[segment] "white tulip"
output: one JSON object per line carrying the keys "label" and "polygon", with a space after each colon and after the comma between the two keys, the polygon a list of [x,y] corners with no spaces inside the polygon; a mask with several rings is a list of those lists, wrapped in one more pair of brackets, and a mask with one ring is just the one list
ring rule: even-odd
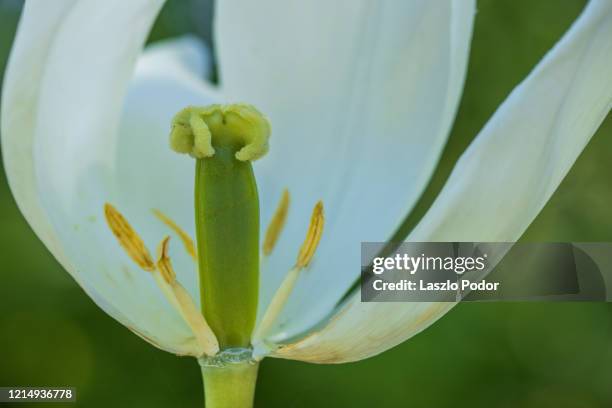
{"label": "white tulip", "polygon": [[[360,274],[360,242],[388,240],[424,190],[444,146],[456,112],[464,83],[475,12],[475,0],[347,1],[228,0],[217,3],[215,20],[220,86],[214,86],[203,79],[209,62],[205,49],[190,37],[155,44],[143,52],[143,44],[164,0],[28,0],[25,5],[6,74],[2,99],[2,152],[10,185],[20,209],[38,236],[85,291],[108,314],[157,347],[179,355],[212,356],[218,351],[217,338],[201,315],[197,268],[187,247],[196,230],[193,219],[193,163],[168,149],[168,132],[173,116],[185,106],[244,100],[267,115],[273,128],[270,153],[254,164],[261,206],[262,237],[272,221],[285,187],[290,193],[290,205],[282,207],[277,239],[262,257],[257,327],[254,332],[255,360],[268,356],[322,363],[354,361],[375,355],[415,335],[447,312],[453,303],[361,303],[358,292],[338,302]],[[612,0],[591,0],[575,23],[517,88],[509,95],[457,163],[447,183],[427,213],[406,239],[412,241],[517,241],[552,194],[612,107]],[[117,228],[140,234],[143,246],[132,250],[145,255],[169,233],[179,238],[171,248],[174,274],[164,275],[169,241],[162,241],[160,263],[153,256],[138,263],[117,242],[105,220],[104,209]],[[293,268],[305,236],[313,208],[320,199],[325,207],[325,230],[316,240],[308,269]]]}

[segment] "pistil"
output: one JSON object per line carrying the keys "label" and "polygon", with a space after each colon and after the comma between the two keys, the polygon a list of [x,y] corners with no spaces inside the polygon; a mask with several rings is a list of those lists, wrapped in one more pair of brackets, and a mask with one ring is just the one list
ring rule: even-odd
{"label": "pistil", "polygon": [[202,312],[215,333],[221,348],[249,347],[252,332],[255,324],[259,284],[259,199],[251,162],[267,152],[270,127],[266,118],[251,106],[239,104],[223,106],[215,105],[203,108],[189,107],[175,115],[170,140],[171,147],[177,152],[189,154],[196,159],[195,172],[195,220]]}

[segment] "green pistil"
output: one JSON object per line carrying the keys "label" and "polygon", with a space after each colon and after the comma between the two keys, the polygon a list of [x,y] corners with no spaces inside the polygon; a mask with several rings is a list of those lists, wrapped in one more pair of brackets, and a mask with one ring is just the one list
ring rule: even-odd
{"label": "green pistil", "polygon": [[170,141],[173,150],[190,155],[196,159],[195,192],[195,211],[200,290],[203,315],[217,337],[221,348],[248,347],[255,322],[258,298],[259,266],[259,204],[257,188],[251,162],[267,153],[270,128],[267,119],[252,106],[240,104],[223,106],[217,105],[202,108],[190,107],[179,112],[174,118]]}

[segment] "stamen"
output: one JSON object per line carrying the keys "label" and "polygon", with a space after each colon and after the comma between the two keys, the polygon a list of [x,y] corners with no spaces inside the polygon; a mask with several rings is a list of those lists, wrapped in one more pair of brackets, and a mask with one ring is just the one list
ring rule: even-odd
{"label": "stamen", "polygon": [[182,242],[185,249],[192,258],[197,262],[197,256],[194,243],[190,236],[171,219],[159,210],[154,208],[152,211],[156,217],[178,235]]}
{"label": "stamen", "polygon": [[203,353],[209,356],[215,355],[219,350],[219,345],[215,335],[200,312],[198,307],[188,292],[176,279],[176,275],[173,269],[168,253],[169,237],[165,237],[160,244],[158,248],[157,271],[159,273],[154,273],[155,279],[159,287],[170,302],[179,312],[194,334],[199,345]]}
{"label": "stamen", "polygon": [[216,337],[204,318],[194,301],[184,287],[178,282],[168,254],[169,237],[164,238],[158,247],[158,258],[155,264],[152,259],[142,240],[124,217],[111,205],[111,204],[106,203],[104,207],[105,217],[110,228],[130,257],[144,270],[151,272],[158,286],[170,303],[180,314],[191,329],[195,337],[202,354],[213,356],[220,350]]}
{"label": "stamen", "polygon": [[260,323],[257,326],[254,332],[252,342],[255,343],[266,335],[277,319],[285,305],[295,285],[299,276],[300,268],[294,267],[288,273],[275,293],[262,318]]}
{"label": "stamen", "polygon": [[104,204],[105,217],[108,225],[120,244],[125,250],[132,260],[142,268],[147,271],[153,271],[155,268],[153,261],[143,241],[119,211],[109,203]]}
{"label": "stamen", "polygon": [[296,264],[289,272],[275,293],[253,335],[253,343],[264,337],[273,325],[277,319],[285,305],[298,279],[300,271],[308,265],[314,255],[322,234],[324,224],[323,205],[320,200],[314,207],[308,231],[304,242],[299,253]]}
{"label": "stamen", "polygon": [[286,188],[283,193],[277,208],[266,231],[263,247],[263,253],[267,256],[271,253],[285,224],[290,202],[290,197],[289,192]]}
{"label": "stamen", "polygon": [[305,239],[301,247],[297,258],[296,265],[297,268],[304,268],[309,264],[317,248],[319,242],[322,235],[324,223],[323,203],[320,200],[314,207],[308,231]]}

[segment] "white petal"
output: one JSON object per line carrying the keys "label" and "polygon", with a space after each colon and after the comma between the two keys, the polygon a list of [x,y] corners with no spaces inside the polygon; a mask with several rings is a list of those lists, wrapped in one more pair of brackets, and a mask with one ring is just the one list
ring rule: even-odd
{"label": "white petal", "polygon": [[[138,269],[123,252],[106,226],[102,214],[103,202],[110,201],[125,213],[137,230],[143,232],[149,248],[154,248],[165,232],[149,213],[150,207],[159,207],[172,215],[167,200],[154,201],[165,188],[172,195],[182,183],[175,183],[176,170],[161,152],[167,152],[167,130],[173,113],[186,103],[209,103],[212,99],[202,91],[206,86],[192,87],[195,80],[176,80],[175,71],[169,80],[160,75],[141,75],[135,80],[127,97],[126,108],[127,115],[120,125],[120,115],[135,62],[163,0],[104,1],[82,0],[78,2],[33,1],[26,4],[6,78],[2,117],[2,145],[7,173],[15,196],[25,216],[47,246],[98,305],[115,318],[157,346],[179,354],[193,354],[194,337],[178,314],[166,301],[149,274]],[[195,280],[192,265],[178,277]],[[152,183],[159,188],[155,195],[137,196],[152,189]],[[131,184],[133,175],[141,175],[136,186]],[[190,202],[191,193],[184,201]]]}
{"label": "white petal", "polygon": [[[518,239],[547,201],[612,107],[612,40],[612,3],[608,0],[593,0],[570,30],[521,85],[517,87],[495,114],[457,164],[443,190],[427,214],[409,237],[409,241],[514,241]],[[338,362],[362,359],[381,352],[411,337],[443,315],[453,304],[419,303],[360,303],[358,293],[325,328],[302,341],[278,352],[279,357],[321,362]]]}
{"label": "white petal", "polygon": [[66,261],[59,244],[55,239],[52,227],[44,214],[37,196],[32,153],[35,122],[32,118],[36,116],[38,96],[47,58],[55,35],[60,25],[74,4],[76,0],[58,0],[51,5],[43,0],[34,0],[25,4],[3,83],[2,106],[2,148],[3,160],[12,192],[20,209],[31,225],[35,225],[34,230],[59,261],[65,265]]}
{"label": "white petal", "polygon": [[207,46],[195,36],[190,35],[186,35],[182,37],[169,39],[157,42],[151,45],[147,49],[147,53],[143,55],[139,62],[139,70],[144,73],[145,72],[152,74],[160,74],[166,77],[174,74],[180,77],[186,74],[201,78],[208,78],[212,72],[212,56]]}
{"label": "white petal", "polygon": [[311,270],[303,274],[286,309],[284,330],[289,334],[310,326],[328,312],[359,274],[359,241],[387,240],[418,198],[431,175],[453,119],[464,80],[474,9],[474,1],[433,2],[428,0],[410,1],[371,1],[367,0],[327,1],[268,0],[264,1],[231,0],[218,3],[216,22],[221,83],[227,98],[253,103],[271,118],[273,131],[270,153],[256,164],[264,224],[270,219],[283,188],[288,187],[293,197],[285,230],[263,274],[262,299],[269,299],[293,263],[307,227],[311,209],[319,198],[324,201],[327,219],[323,239]]}

